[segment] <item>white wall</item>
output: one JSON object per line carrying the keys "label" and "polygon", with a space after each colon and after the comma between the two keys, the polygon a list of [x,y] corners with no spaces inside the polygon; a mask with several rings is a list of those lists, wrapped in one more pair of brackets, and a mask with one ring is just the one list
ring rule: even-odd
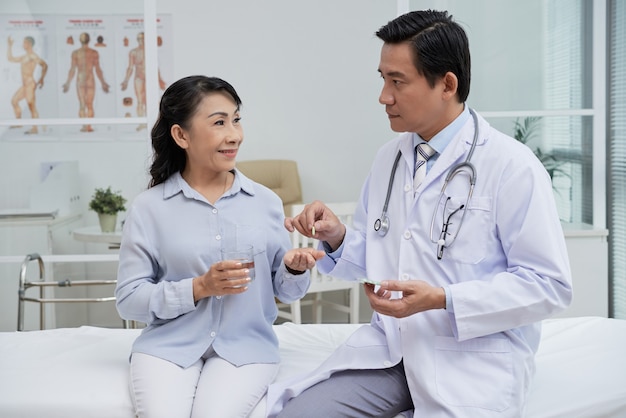
{"label": "white wall", "polygon": [[[383,106],[378,103],[380,83],[377,68],[381,43],[373,33],[396,15],[395,1],[355,0],[302,2],[288,0],[207,2],[195,0],[158,0],[158,13],[172,14],[175,79],[196,73],[222,77],[234,85],[243,100],[242,112],[245,140],[239,159],[282,158],[298,161],[305,200],[320,199],[328,201],[356,200],[377,148],[395,135],[389,128]],[[144,141],[127,141],[100,135],[73,136],[53,141],[24,136],[24,140],[0,141],[0,209],[28,207],[31,190],[39,181],[39,165],[46,161],[79,160],[81,201],[84,226],[97,224],[96,214],[86,208],[95,187],[112,186],[130,200],[146,187],[150,153],[148,131],[144,131]],[[136,13],[141,10],[142,0],[96,3],[67,0],[0,3],[0,13],[88,13]],[[115,315],[94,314],[93,324],[117,326]],[[108,252],[96,243],[84,246],[87,252]],[[361,319],[368,320],[369,308],[363,296]],[[12,115],[0,114],[0,119],[9,119]],[[46,83],[55,83],[54,77],[48,77]],[[7,241],[6,248],[17,248]]]}
{"label": "white wall", "polygon": [[[298,160],[305,200],[320,199],[328,201],[353,200],[357,198],[374,154],[381,144],[393,137],[383,108],[378,102],[380,83],[377,71],[380,43],[373,33],[396,14],[396,5],[394,1],[359,0],[296,2],[290,0],[207,2],[192,0],[158,0],[158,13],[171,13],[173,22],[175,79],[194,74],[221,76],[233,84],[243,100],[243,121],[245,141],[240,154],[240,160],[264,158],[285,158]],[[130,199],[146,187],[150,149],[147,134],[144,141],[91,140],[87,134],[84,141],[0,141],[0,164],[3,174],[0,178],[0,208],[27,207],[30,189],[38,182],[38,165],[43,161],[76,159],[80,162],[82,199],[86,224],[96,224],[96,215],[86,209],[94,187],[111,186],[122,191]],[[89,3],[76,8],[76,2],[66,0],[53,3],[58,10],[91,11]],[[44,10],[41,2],[30,2],[32,11],[50,12],[49,5]]]}
{"label": "white wall", "polygon": [[[376,150],[393,136],[378,96],[381,85],[377,72],[380,43],[373,33],[397,14],[396,2],[372,0],[326,0],[307,2],[287,0],[207,2],[195,0],[157,0],[157,12],[171,14],[173,22],[174,80],[192,74],[216,75],[230,81],[242,96],[245,141],[240,154],[240,160],[264,158],[285,158],[298,160],[305,201],[316,199],[335,201],[356,199]],[[451,13],[467,28],[473,55],[473,80],[469,103],[479,110],[504,110],[540,107],[541,22],[531,22],[542,2],[535,0],[523,4],[483,0],[471,6],[457,1],[419,0],[410,2],[410,8],[451,7]],[[143,141],[116,141],[113,134],[109,140],[93,140],[86,134],[84,141],[0,141],[0,191],[0,208],[27,207],[31,187],[38,182],[38,166],[41,161],[75,159],[80,162],[82,198],[86,225],[96,223],[95,214],[87,210],[87,203],[95,187],[112,185],[130,199],[146,187],[150,152],[148,131]],[[65,0],[53,2],[39,0],[0,4],[0,12],[52,13],[58,11],[105,13],[102,4]],[[109,4],[113,12],[136,12],[142,10],[143,0],[115,1]],[[497,15],[511,18],[485,21],[483,16],[495,7]]]}
{"label": "white wall", "polygon": [[[291,0],[208,2],[162,0],[157,11],[173,14],[176,58],[175,71],[177,77],[198,73],[220,76],[233,83],[244,101],[243,120],[246,139],[240,155],[240,159],[275,158],[288,158],[298,160],[305,199],[344,200],[356,199],[376,149],[392,136],[383,108],[377,101],[380,84],[377,71],[380,43],[373,33],[395,15],[395,1],[358,0],[301,2]],[[186,14],[176,12],[185,9],[194,11]]]}
{"label": "white wall", "polygon": [[[393,136],[378,96],[381,85],[377,71],[381,43],[373,33],[396,15],[396,0],[318,0],[309,2],[288,0],[235,0],[231,1],[157,0],[158,12],[172,14],[175,79],[194,74],[218,75],[232,83],[242,97],[245,140],[239,159],[284,158],[297,160],[299,166],[305,201],[320,199],[327,201],[356,200],[376,150]],[[150,152],[148,131],[143,141],[95,140],[47,141],[0,141],[0,208],[28,207],[29,191],[38,181],[39,164],[44,161],[79,160],[82,201],[85,225],[97,224],[96,215],[86,208],[95,187],[112,186],[130,199],[146,187]],[[452,12],[467,28],[473,53],[473,80],[470,104],[480,110],[524,109],[538,105],[534,101],[542,95],[528,87],[541,85],[536,68],[541,51],[531,54],[511,48],[511,39],[523,37],[528,45],[540,45],[539,22],[535,28],[519,15],[520,10],[528,11],[528,5],[508,1],[504,7],[512,8],[511,21],[493,21],[491,26],[473,22],[487,10],[457,1]],[[35,0],[0,4],[0,12],[36,12],[115,13],[142,10],[142,0],[97,2]],[[410,8],[446,7],[447,1],[412,1]],[[368,318],[367,301],[362,297],[362,321]],[[0,115],[3,120],[11,115]]]}

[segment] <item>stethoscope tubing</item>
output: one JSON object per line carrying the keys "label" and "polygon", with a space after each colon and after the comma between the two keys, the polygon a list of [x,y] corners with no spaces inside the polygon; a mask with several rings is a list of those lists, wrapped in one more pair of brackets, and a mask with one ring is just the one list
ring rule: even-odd
{"label": "stethoscope tubing", "polygon": [[[430,238],[432,242],[438,244],[438,254],[442,253],[445,242],[442,244],[440,239],[436,241],[432,239],[437,210],[443,197],[448,184],[456,175],[462,172],[469,172],[469,177],[470,187],[459,226],[449,243],[454,242],[463,223],[469,202],[472,196],[477,177],[477,172],[475,167],[470,161],[476,147],[479,135],[479,125],[478,118],[474,110],[470,108],[469,111],[473,119],[475,127],[472,143],[466,159],[462,162],[451,167],[444,181],[437,204],[433,213],[430,229]],[[401,156],[401,151],[398,151],[391,172],[385,200],[381,214],[374,224],[374,229],[382,238],[386,235],[389,229],[389,220],[387,213],[389,203],[394,180],[398,165],[399,160]]]}
{"label": "stethoscope tubing", "polygon": [[392,169],[389,180],[385,202],[381,213],[380,217],[375,221],[374,228],[381,236],[385,236],[387,234],[389,227],[389,220],[387,216],[387,211],[394,180],[397,169],[398,164],[401,157],[401,152],[399,151],[396,156]]}

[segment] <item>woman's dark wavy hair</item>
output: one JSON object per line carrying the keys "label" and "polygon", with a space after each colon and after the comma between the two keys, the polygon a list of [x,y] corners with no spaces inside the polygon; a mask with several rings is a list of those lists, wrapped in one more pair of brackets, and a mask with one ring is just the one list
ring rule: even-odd
{"label": "woman's dark wavy hair", "polygon": [[414,11],[400,16],[384,25],[376,32],[376,36],[386,43],[395,44],[410,42],[414,55],[414,64],[419,74],[423,75],[431,87],[448,72],[454,73],[458,79],[457,95],[462,104],[466,101],[470,91],[471,69],[471,63],[468,39],[464,30],[459,24],[453,21],[452,16],[445,11],[425,10],[427,11]]}
{"label": "woman's dark wavy hair", "polygon": [[184,169],[186,164],[186,152],[177,145],[171,134],[172,125],[178,124],[185,129],[190,129],[190,120],[194,115],[200,102],[209,94],[221,92],[230,96],[239,108],[241,105],[241,101],[237,93],[231,84],[219,78],[195,75],[180,79],[168,87],[161,98],[158,118],[151,132],[153,155],[153,161],[150,168],[151,179],[148,188],[153,187],[166,181],[171,175]]}

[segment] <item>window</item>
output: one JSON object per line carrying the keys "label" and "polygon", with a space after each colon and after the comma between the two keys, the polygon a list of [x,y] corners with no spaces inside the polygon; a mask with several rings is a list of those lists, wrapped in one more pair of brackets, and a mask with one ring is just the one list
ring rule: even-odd
{"label": "window", "polygon": [[604,64],[595,60],[594,0],[531,0],[523,2],[491,0],[453,1],[414,1],[411,5],[413,9],[431,8],[448,10],[467,31],[472,55],[472,85],[468,103],[482,114],[495,128],[513,136],[516,122],[522,123],[528,118],[536,118],[531,139],[526,143],[533,149],[555,158],[558,163],[553,177],[554,191],[560,217],[564,222],[592,224],[600,229],[605,227],[605,201],[594,201],[594,191],[601,200],[604,190],[596,185],[604,182],[604,164],[593,164],[603,157],[594,143],[594,137],[604,136],[604,113],[594,106],[595,75],[603,72]]}
{"label": "window", "polygon": [[608,221],[610,233],[609,238],[609,269],[611,284],[612,301],[611,306],[611,317],[626,319],[626,69],[626,3],[621,0],[611,0],[608,5],[609,27],[609,95],[608,114],[609,118],[608,153],[607,157],[608,167]]}

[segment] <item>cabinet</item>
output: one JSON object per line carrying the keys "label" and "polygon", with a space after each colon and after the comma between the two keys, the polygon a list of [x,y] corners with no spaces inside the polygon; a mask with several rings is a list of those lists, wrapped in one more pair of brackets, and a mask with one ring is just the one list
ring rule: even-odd
{"label": "cabinet", "polygon": [[587,224],[564,223],[563,227],[571,266],[573,285],[573,301],[569,308],[557,316],[562,317],[597,316],[608,317],[609,307],[608,251],[608,230],[597,228]]}

